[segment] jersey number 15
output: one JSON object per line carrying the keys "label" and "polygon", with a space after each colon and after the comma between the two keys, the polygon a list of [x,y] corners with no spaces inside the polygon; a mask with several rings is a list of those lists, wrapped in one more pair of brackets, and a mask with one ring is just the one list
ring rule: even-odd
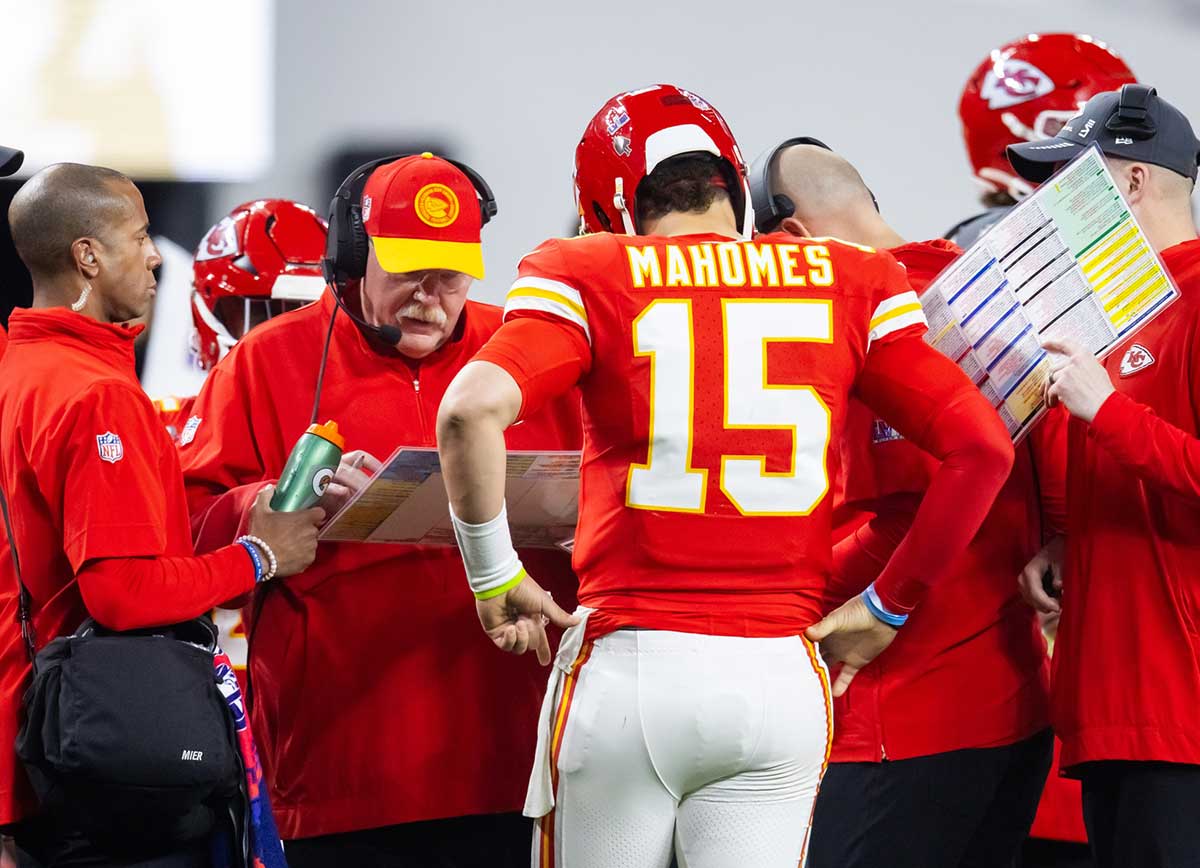
{"label": "jersey number 15", "polygon": [[[747,516],[794,516],[811,514],[829,490],[825,459],[831,432],[830,411],[813,386],[768,384],[766,344],[778,342],[832,343],[832,303],[821,299],[722,299],[723,383],[724,428],[732,430],[789,430],[793,441],[790,468],[783,472],[767,471],[765,454],[721,455],[719,473],[720,489],[737,509]],[[694,325],[691,299],[654,299],[633,322],[634,355],[650,358],[650,413],[647,460],[629,468],[626,504],[632,508],[697,513],[705,512],[709,470],[691,465],[695,435],[693,423],[696,390]]]}

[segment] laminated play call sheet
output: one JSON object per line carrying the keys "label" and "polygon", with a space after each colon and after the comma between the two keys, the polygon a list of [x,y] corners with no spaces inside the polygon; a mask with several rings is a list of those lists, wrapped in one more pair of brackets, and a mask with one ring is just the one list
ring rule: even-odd
{"label": "laminated play call sheet", "polygon": [[[344,541],[456,545],[437,450],[401,447],[384,462],[384,466],[322,529],[319,536],[322,541]],[[577,519],[580,453],[572,451],[556,452],[509,451],[507,455],[506,502],[514,546],[570,549]]]}
{"label": "laminated play call sheet", "polygon": [[925,340],[956,362],[993,403],[1015,441],[1022,438],[1046,409],[1041,395],[1052,364],[1041,342],[1050,339],[1071,339],[1102,358],[1179,296],[1177,290],[1118,189],[1098,148],[1092,147],[1062,169],[985,234],[934,281],[921,298],[930,327]]}

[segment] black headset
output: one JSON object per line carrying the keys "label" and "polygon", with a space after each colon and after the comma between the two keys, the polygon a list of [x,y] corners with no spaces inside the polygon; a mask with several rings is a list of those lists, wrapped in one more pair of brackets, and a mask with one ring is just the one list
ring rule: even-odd
{"label": "black headset", "polygon": [[[773,232],[785,218],[795,215],[795,205],[791,198],[772,189],[771,171],[776,158],[783,150],[796,145],[812,145],[831,151],[829,146],[816,138],[801,136],[784,140],[757,158],[748,169],[748,182],[750,187],[755,226],[760,233]],[[867,188],[877,213],[879,208],[876,198]]]}
{"label": "black headset", "polygon": [[[311,419],[315,425],[318,415],[320,398],[334,324],[339,308],[363,331],[376,336],[389,346],[395,346],[402,338],[402,332],[394,325],[373,325],[354,312],[346,305],[343,292],[346,282],[363,278],[365,274],[369,251],[369,241],[363,221],[361,199],[367,181],[376,168],[417,154],[397,154],[371,161],[355,169],[339,186],[330,204],[326,250],[322,262],[323,275],[336,303],[327,331],[318,372]],[[490,187],[480,174],[462,162],[440,157],[461,171],[469,178],[478,196],[482,226],[498,213],[497,203]]]}
{"label": "black headset", "polygon": [[[400,330],[392,325],[377,326],[370,324],[347,307],[343,295],[346,282],[362,278],[365,274],[369,251],[369,242],[362,215],[362,195],[367,182],[373,172],[381,166],[416,155],[405,153],[376,159],[356,168],[340,185],[330,203],[326,251],[322,261],[323,274],[337,304],[360,328],[376,335],[389,345],[395,345],[402,337]],[[463,172],[471,182],[478,196],[482,226],[488,223],[498,210],[495,197],[490,187],[480,174],[464,163],[443,157],[438,157]]]}
{"label": "black headset", "polygon": [[1149,105],[1151,97],[1156,96],[1156,88],[1142,84],[1130,83],[1120,87],[1117,110],[1106,121],[1105,128],[1113,133],[1143,140],[1153,137],[1157,131],[1157,126],[1149,116]]}

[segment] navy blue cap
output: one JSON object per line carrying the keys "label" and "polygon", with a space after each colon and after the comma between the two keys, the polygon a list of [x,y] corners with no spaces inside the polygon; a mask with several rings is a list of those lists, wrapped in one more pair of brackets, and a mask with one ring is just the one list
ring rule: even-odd
{"label": "navy blue cap", "polygon": [[1158,96],[1155,88],[1140,84],[1125,84],[1119,90],[1097,94],[1086,103],[1080,114],[1073,118],[1051,139],[1010,145],[1007,149],[1008,158],[1014,169],[1023,179],[1040,184],[1051,176],[1058,165],[1069,160],[1092,144],[1097,144],[1106,155],[1116,158],[1158,165],[1196,181],[1200,145],[1186,116],[1176,108]]}

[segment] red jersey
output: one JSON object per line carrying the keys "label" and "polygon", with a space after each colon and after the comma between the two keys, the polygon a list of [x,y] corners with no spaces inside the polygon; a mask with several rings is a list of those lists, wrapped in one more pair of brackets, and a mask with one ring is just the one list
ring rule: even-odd
{"label": "red jersey", "polygon": [[[137,381],[134,368],[134,340],[141,329],[104,324],[63,308],[15,310],[10,320],[11,342],[0,364],[0,481],[9,502],[23,578],[31,595],[33,619],[39,646],[75,630],[88,614],[117,629],[173,622],[192,617],[253,587],[253,563],[242,546],[229,545],[205,559],[193,557],[187,506],[177,453]],[[33,812],[35,805],[13,749],[29,667],[16,616],[18,588],[5,534],[0,534],[0,745],[0,822],[9,823]],[[129,562],[142,567],[158,561],[167,565],[165,583],[137,582],[121,587],[120,565]],[[104,564],[119,567],[114,574],[97,568]]]}
{"label": "red jersey", "polygon": [[[858,674],[845,695],[834,700],[836,725],[831,761],[850,762],[909,758],[960,749],[1001,746],[1027,737],[1048,724],[1049,662],[1035,612],[1021,601],[1015,577],[1042,545],[1042,512],[1037,483],[1039,475],[1050,484],[1065,477],[1064,456],[1055,452],[1045,426],[1062,427],[1058,414],[1018,450],[1014,468],[973,541],[928,594],[889,648]],[[835,548],[835,576],[830,608],[866,587],[877,576],[911,522],[916,502],[926,489],[940,462],[901,436],[860,402],[853,400],[841,446],[848,505],[879,512],[877,520]],[[920,293],[962,250],[940,239],[897,247],[891,251],[906,268],[910,284]],[[1061,513],[1062,486],[1050,493],[1051,512]]]}
{"label": "red jersey", "polygon": [[[867,509],[870,502],[893,492],[923,492],[938,464],[937,459],[907,442],[890,426],[861,402],[855,400],[849,405],[840,454],[845,503]],[[944,238],[930,241],[909,243],[889,250],[905,269],[909,285],[920,296],[941,271],[962,253],[961,248]]]}
{"label": "red jersey", "polygon": [[0,326],[0,358],[2,358],[7,347],[8,339],[7,333],[3,326]]}
{"label": "red jersey", "polygon": [[[911,461],[887,461],[876,464],[865,455],[856,467],[853,475],[847,475],[844,463],[847,459],[845,444],[881,444],[900,437],[895,430],[881,420],[858,400],[852,400],[847,410],[846,424],[839,457],[841,465],[836,484],[834,503],[834,542],[839,542],[871,519],[869,502],[879,496],[879,491],[924,491],[937,460],[922,450],[911,450],[922,459]],[[939,273],[963,251],[957,245],[944,239],[935,239],[930,241],[910,243],[888,250],[905,269],[909,285],[919,296]],[[856,487],[847,491],[848,484]]]}
{"label": "red jersey", "polygon": [[[890,255],[838,241],[766,234],[751,242],[733,242],[716,235],[654,237],[601,234],[547,242],[523,260],[506,305],[506,319],[547,319],[580,339],[585,428],[580,513],[574,563],[581,580],[580,602],[597,610],[588,623],[593,635],[626,626],[728,635],[774,636],[795,634],[817,620],[830,565],[829,445],[839,437],[849,393],[880,352],[906,338],[923,352],[924,316],[902,270]],[[505,367],[521,385],[530,375],[507,351],[504,328],[479,357]],[[937,370],[953,380],[954,401],[978,391],[941,355],[929,350]],[[908,411],[915,430],[926,430],[937,406]],[[885,394],[906,390],[899,372],[891,371]]]}
{"label": "red jersey", "polygon": [[[251,717],[281,835],[287,840],[438,818],[520,810],[535,746],[537,715],[547,676],[534,657],[499,654],[480,628],[458,550],[454,547],[322,542],[313,566],[266,589],[257,620],[246,606],[252,690]],[[191,412],[199,420],[179,448],[200,548],[220,545],[234,537],[253,496],[265,482],[277,479],[298,437],[307,429],[321,352],[335,303],[328,292],[319,302],[272,319],[251,331],[212,369]],[[373,343],[343,314],[334,325],[320,405],[321,417],[337,420],[348,450],[362,449],[384,459],[399,445],[434,447],[437,408],[451,379],[500,325],[500,308],[468,301],[455,337],[418,364]],[[578,449],[580,433],[577,395],[567,397],[509,433],[508,444],[513,449]],[[574,606],[575,580],[565,553],[527,549],[521,559],[566,608]]]}
{"label": "red jersey", "polygon": [[1109,355],[1103,363],[1117,392],[1107,399],[1090,425],[1072,418],[1069,431],[1068,526],[1062,610],[1053,659],[1052,717],[1063,746],[1062,767],[1098,760],[1150,760],[1200,764],[1200,732],[1194,720],[1200,704],[1200,439],[1200,239],[1165,249],[1161,258],[1181,291],[1181,298]]}

